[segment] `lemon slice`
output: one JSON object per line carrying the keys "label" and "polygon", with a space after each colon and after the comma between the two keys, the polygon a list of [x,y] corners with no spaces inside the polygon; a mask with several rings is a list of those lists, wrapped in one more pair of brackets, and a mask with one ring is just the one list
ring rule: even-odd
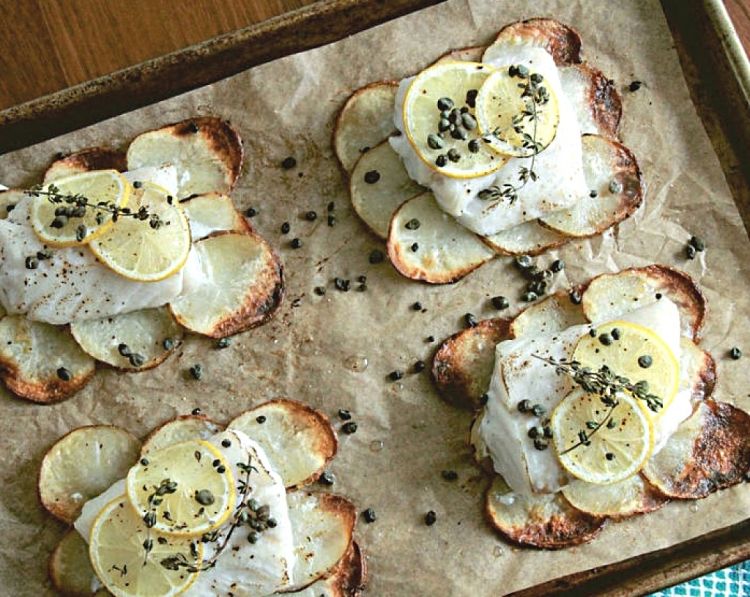
{"label": "lemon slice", "polygon": [[474,114],[475,99],[482,85],[494,69],[490,66],[473,62],[447,62],[432,66],[415,77],[405,94],[402,109],[405,134],[417,154],[429,168],[449,177],[458,178],[472,178],[486,175],[499,169],[506,161],[488,148],[481,138]]}
{"label": "lemon slice", "polygon": [[[114,170],[98,170],[68,176],[46,184],[42,187],[40,195],[34,198],[30,212],[32,229],[44,243],[57,247],[85,244],[99,236],[112,226],[111,212],[91,207],[103,201],[115,207],[126,207],[131,193],[131,186],[121,173]],[[53,202],[54,197],[47,195],[54,190],[55,194],[84,197],[89,207],[79,206],[74,200]],[[75,209],[79,209],[79,215],[75,215]],[[62,211],[67,209],[67,215]]]}
{"label": "lemon slice", "polygon": [[204,440],[191,440],[171,445],[145,455],[137,465],[130,469],[127,478],[127,494],[130,501],[142,518],[149,521],[154,529],[164,532],[190,536],[206,533],[219,527],[227,520],[235,504],[236,492],[232,468],[218,449]]}
{"label": "lemon slice", "polygon": [[648,385],[648,393],[659,397],[662,401],[662,408],[655,411],[646,409],[652,418],[657,418],[669,406],[679,389],[680,373],[679,363],[673,352],[662,338],[646,327],[626,321],[614,321],[597,327],[594,336],[588,334],[580,339],[573,354],[573,360],[596,371],[606,364],[615,374],[628,378],[633,385],[644,380]]}
{"label": "lemon slice", "polygon": [[[613,483],[626,479],[640,471],[650,456],[653,446],[653,431],[652,422],[642,402],[626,394],[617,394],[617,404],[607,419],[609,408],[602,403],[600,396],[577,389],[566,396],[553,411],[551,418],[553,441],[561,464],[571,475],[586,482],[601,485]],[[580,432],[585,432],[588,437],[586,445],[581,443]],[[601,426],[595,431],[591,428],[601,422]]]}
{"label": "lemon slice", "polygon": [[[190,249],[191,239],[188,221],[180,207],[170,197],[166,190],[152,183],[143,183],[134,195],[131,206],[132,213],[136,213],[143,208],[149,216],[145,221],[134,217],[121,216],[108,231],[89,244],[90,248],[102,263],[117,273],[129,279],[146,282],[159,281],[175,273],[184,265]],[[151,216],[158,216],[161,225],[155,228],[152,224]]]}
{"label": "lemon slice", "polygon": [[[495,71],[486,80],[480,89],[476,101],[476,116],[480,131],[488,141],[489,147],[501,154],[518,157],[529,157],[543,150],[554,140],[560,119],[557,95],[544,81],[538,73],[528,72],[524,67],[520,67],[524,76],[519,73],[519,67],[509,66]],[[538,94],[524,96],[531,85],[539,90]]]}
{"label": "lemon slice", "polygon": [[[161,533],[146,526],[128,502],[127,497],[123,495],[107,504],[98,515],[91,529],[89,545],[89,556],[96,575],[111,593],[118,597],[132,597],[146,595],[154,597],[167,597],[182,594],[194,581],[200,572],[190,572],[187,568],[198,569],[202,561],[203,546],[200,542],[183,537]],[[178,560],[184,563],[176,570],[171,569],[165,564]]]}

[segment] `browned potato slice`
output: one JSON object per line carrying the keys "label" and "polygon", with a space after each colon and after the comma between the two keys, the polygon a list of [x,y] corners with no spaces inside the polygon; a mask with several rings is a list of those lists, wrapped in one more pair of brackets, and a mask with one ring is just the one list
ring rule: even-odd
{"label": "browned potato slice", "polygon": [[261,446],[271,462],[273,468],[280,476],[288,489],[302,486],[315,481],[335,455],[337,450],[337,438],[335,432],[328,419],[324,414],[301,403],[285,399],[275,399],[243,413],[229,423],[228,428],[241,431]]}
{"label": "browned potato slice", "polygon": [[578,480],[573,481],[562,489],[562,493],[572,506],[579,510],[595,516],[604,516],[616,518],[623,518],[656,510],[664,506],[669,500],[658,491],[640,475],[634,475],[628,479],[616,483],[605,485],[597,485]]}
{"label": "browned potato slice", "polygon": [[601,71],[586,63],[559,68],[560,81],[563,91],[576,112],[582,134],[597,134],[609,139],[617,139],[619,126],[622,114],[622,103],[613,81],[607,78]]}
{"label": "browned potato slice", "polygon": [[349,549],[333,571],[328,577],[317,581],[303,589],[290,593],[278,593],[290,597],[358,597],[365,586],[367,575],[365,559],[358,544],[353,540]]}
{"label": "browned potato slice", "polygon": [[62,539],[53,552],[48,565],[50,579],[57,593],[66,597],[87,597],[95,595],[110,595],[104,588],[97,589],[101,585],[96,576],[90,562],[87,544],[76,530],[70,530]]}
{"label": "browned potato slice", "polygon": [[180,442],[196,439],[206,439],[223,430],[224,426],[202,415],[183,415],[167,421],[152,431],[146,438],[141,449],[141,454],[145,454],[150,451],[158,450]]}
{"label": "browned potato slice", "polygon": [[571,28],[553,19],[545,18],[533,18],[526,20],[512,23],[501,29],[492,45],[485,51],[485,58],[495,44],[522,44],[543,48],[551,54],[557,65],[567,65],[581,63],[581,39],[579,34]]}
{"label": "browned potato slice", "polygon": [[333,145],[335,153],[342,167],[347,173],[351,171],[361,154],[380,143],[395,131],[393,120],[394,104],[398,84],[393,81],[384,81],[369,84],[355,91],[348,99],[340,111],[335,124],[333,135]]}
{"label": "browned potato slice", "polygon": [[568,293],[561,291],[549,296],[542,300],[530,306],[515,317],[510,326],[510,334],[516,338],[527,335],[550,333],[564,330],[575,325],[588,323],[580,304],[576,305],[570,299]]}
{"label": "browned potato slice", "polygon": [[38,486],[41,503],[52,515],[69,524],[76,519],[84,503],[108,489],[113,483],[125,477],[130,467],[137,461],[141,445],[139,440],[129,432],[119,427],[107,425],[79,427],[58,440],[45,454],[40,469]]}
{"label": "browned potato slice", "polygon": [[532,220],[490,236],[482,237],[483,241],[500,254],[515,255],[538,255],[550,249],[561,246],[571,238],[550,229],[540,224],[538,220]]}
{"label": "browned potato slice", "polygon": [[112,169],[124,172],[127,168],[125,155],[119,151],[103,147],[90,147],[69,154],[53,161],[47,169],[44,176],[45,183],[71,175],[87,171]]}
{"label": "browned potato slice", "polygon": [[614,319],[623,314],[655,302],[664,296],[675,302],[680,311],[682,335],[693,339],[697,338],[705,317],[707,306],[703,293],[691,277],[685,273],[664,265],[651,265],[646,267],[626,269],[612,274],[603,274],[592,279],[588,284],[582,296],[582,305],[584,313],[590,321],[596,324]]}
{"label": "browned potato slice", "polygon": [[691,417],[681,424],[661,451],[650,459],[643,471],[647,479],[665,495],[680,499],[692,499],[703,498],[715,491],[743,482],[750,469],[750,415],[730,404],[708,400],[700,403]]}
{"label": "browned potato slice", "polygon": [[175,321],[167,307],[149,308],[106,318],[75,322],[70,325],[71,333],[81,348],[93,358],[119,369],[134,371],[146,370],[155,367],[164,361],[182,342],[183,330]]}
{"label": "browned potato slice", "polygon": [[712,395],[716,381],[716,364],[711,354],[701,348],[692,340],[682,336],[680,344],[681,346],[681,367],[685,367],[685,373],[693,390],[691,399],[695,402],[707,399]]}
{"label": "browned potato slice", "polygon": [[559,493],[528,496],[513,493],[500,476],[496,476],[486,495],[486,513],[492,526],[510,541],[517,544],[545,549],[561,549],[591,541],[602,529],[607,519],[600,516],[593,516],[576,509]]}
{"label": "browned potato slice", "polygon": [[8,214],[14,209],[16,204],[27,194],[24,191],[15,189],[9,189],[0,191],[0,220],[7,218]]}
{"label": "browned potato slice", "polygon": [[410,279],[419,280],[434,284],[443,284],[455,282],[494,257],[495,253],[476,236],[439,208],[432,193],[426,192],[407,201],[396,210],[391,220],[387,244],[387,248],[390,260],[399,272]]}
{"label": "browned potato slice", "polygon": [[200,117],[186,120],[144,133],[134,138],[127,150],[127,166],[128,170],[151,166],[173,165],[176,169],[179,183],[178,198],[184,198],[192,195],[212,192],[227,193],[232,190],[240,173],[243,157],[243,147],[238,133],[228,122],[214,117]]}
{"label": "browned potato slice", "polygon": [[471,46],[452,50],[440,56],[432,65],[450,61],[457,61],[482,62],[482,56],[486,48],[483,46]]}
{"label": "browned potato slice", "polygon": [[356,511],[354,505],[344,497],[326,493],[314,493],[303,491],[295,491],[288,494],[287,499],[295,546],[296,560],[292,576],[295,581],[295,589],[300,589],[321,578],[330,575],[348,551],[352,542],[352,535],[356,519]]}
{"label": "browned potato slice", "polygon": [[48,403],[66,399],[85,386],[95,373],[95,361],[81,349],[75,341],[69,330],[44,323],[31,321],[20,315],[9,315],[0,320],[0,376],[10,390],[19,396],[35,402]]}
{"label": "browned potato slice", "polygon": [[476,409],[482,405],[482,396],[488,390],[495,360],[495,347],[500,341],[510,337],[510,321],[502,318],[482,320],[474,327],[463,330],[446,339],[437,350],[433,359],[432,376],[441,395],[452,403],[463,408]]}
{"label": "browned potato slice", "polygon": [[[399,155],[392,149],[389,142],[385,140],[360,156],[351,173],[349,185],[351,202],[355,211],[370,229],[381,238],[386,239],[392,215],[404,201],[424,191],[424,188],[415,183],[408,175]],[[375,182],[370,182],[372,172],[376,172],[379,176]]]}
{"label": "browned potato slice", "polygon": [[544,225],[561,234],[576,237],[584,237],[601,234],[605,230],[627,218],[640,206],[643,198],[643,190],[641,173],[635,157],[630,150],[620,143],[597,135],[584,135],[582,139],[584,176],[589,189],[598,193],[593,197],[588,195],[580,199],[570,208],[549,214],[539,219]]}
{"label": "browned potato slice", "polygon": [[274,314],[280,304],[283,294],[283,270],[278,258],[268,243],[256,233],[242,234],[228,232],[220,233],[194,243],[193,248],[197,253],[202,268],[209,273],[206,279],[191,292],[180,297],[170,304],[171,311],[178,323],[194,332],[216,338],[229,336],[264,323]]}
{"label": "browned potato slice", "polygon": [[245,218],[236,209],[232,200],[228,195],[217,193],[206,193],[201,195],[197,195],[182,201],[181,205],[189,222],[192,240],[196,241],[205,238],[218,231],[249,232],[253,230]]}

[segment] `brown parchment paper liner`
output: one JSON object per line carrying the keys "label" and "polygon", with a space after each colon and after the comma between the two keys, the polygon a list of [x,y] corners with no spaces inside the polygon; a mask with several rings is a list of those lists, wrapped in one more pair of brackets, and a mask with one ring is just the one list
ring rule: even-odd
{"label": "brown parchment paper liner", "polygon": [[[406,376],[399,384],[386,381],[387,372],[430,358],[434,346],[424,342],[429,334],[441,339],[461,327],[464,313],[494,316],[487,297],[505,293],[518,309],[522,283],[507,257],[491,262],[453,286],[431,287],[401,278],[389,264],[368,265],[368,252],[382,247],[353,213],[329,143],[335,114],[352,90],[368,82],[412,74],[451,48],[489,42],[498,28],[519,18],[554,16],[581,31],[586,58],[616,81],[624,96],[623,140],[637,154],[647,184],[646,208],[602,238],[575,243],[542,259],[561,256],[568,265],[559,283],[580,282],[597,273],[654,262],[679,265],[698,279],[711,304],[703,343],[719,359],[718,397],[750,410],[747,365],[725,359],[730,346],[750,347],[750,332],[744,324],[750,310],[748,240],[716,157],[691,102],[665,20],[656,0],[616,3],[552,0],[535,2],[455,0],[396,20],[332,45],[266,64],[218,83],[0,158],[0,180],[9,186],[35,183],[55,153],[101,143],[119,146],[143,130],[198,114],[216,114],[231,120],[245,139],[247,162],[234,197],[241,207],[255,206],[260,213],[252,222],[280,251],[288,274],[287,300],[272,323],[238,336],[227,350],[215,350],[208,340],[190,336],[178,354],[153,371],[127,375],[101,369],[88,387],[66,403],[43,407],[0,395],[0,436],[3,444],[0,503],[0,585],[8,596],[51,594],[45,562],[64,529],[39,507],[34,483],[45,448],[73,427],[95,423],[115,423],[143,436],[159,422],[197,407],[223,422],[249,407],[279,395],[303,400],[335,417],[338,408],[351,408],[360,430],[353,436],[341,435],[340,453],[331,467],[338,479],[334,489],[377,511],[377,523],[358,525],[357,536],[369,555],[370,595],[496,595],[670,545],[744,519],[750,511],[750,491],[744,485],[693,503],[673,503],[658,512],[609,526],[594,543],[558,553],[511,548],[490,530],[482,515],[484,482],[471,462],[464,442],[471,416],[440,401],[426,373]],[[354,278],[366,273],[368,292],[337,292],[330,287],[332,277]],[[705,238],[709,250],[694,262],[684,262],[683,247],[692,232]],[[205,370],[202,382],[190,381],[184,371],[198,361]],[[338,225],[326,226],[325,209],[334,200]],[[297,156],[298,168],[284,172],[278,164],[288,155]],[[422,515],[432,508],[439,514],[436,526],[425,527]],[[440,470],[457,469],[459,482],[442,481]],[[312,224],[301,217],[310,208],[323,215]],[[624,89],[633,78],[645,83],[636,94]],[[291,251],[287,242],[298,235],[304,248]],[[280,223],[291,221],[292,234],[279,235]],[[314,286],[330,285],[324,298],[312,293]],[[409,306],[418,299],[428,311],[416,314]]]}

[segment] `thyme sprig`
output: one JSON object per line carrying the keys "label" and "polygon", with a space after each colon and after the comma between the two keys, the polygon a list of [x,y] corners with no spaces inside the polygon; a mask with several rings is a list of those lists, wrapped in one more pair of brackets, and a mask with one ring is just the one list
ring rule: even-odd
{"label": "thyme sprig", "polygon": [[[492,185],[478,193],[478,199],[489,202],[484,212],[492,210],[505,201],[510,205],[516,202],[518,198],[518,192],[522,189],[531,181],[536,181],[538,177],[534,169],[536,157],[544,148],[537,139],[537,126],[539,118],[538,107],[546,104],[549,100],[549,93],[546,87],[542,85],[543,77],[537,73],[531,73],[524,65],[510,66],[508,74],[512,77],[519,77],[523,82],[518,85],[523,89],[521,97],[526,99],[523,111],[511,117],[511,129],[522,137],[522,147],[527,150],[531,150],[531,162],[529,166],[520,166],[518,174],[518,184],[504,183],[500,186]],[[502,137],[507,132],[498,128],[489,135],[482,138],[486,143],[492,143],[492,136],[502,141],[508,141]],[[532,124],[532,134],[525,133],[524,126],[525,120]]]}
{"label": "thyme sprig", "polygon": [[[183,568],[190,573],[201,572],[213,568],[220,556],[227,547],[230,539],[236,529],[241,526],[246,525],[251,518],[249,512],[258,510],[263,507],[253,508],[254,499],[247,500],[251,490],[250,482],[251,472],[258,472],[257,468],[251,463],[253,458],[249,457],[247,463],[238,463],[237,466],[244,474],[243,478],[238,480],[238,489],[240,493],[240,499],[235,509],[231,522],[227,531],[212,557],[197,566],[189,561],[183,553],[178,553],[165,557],[160,561],[160,565],[169,571],[177,571]],[[204,534],[200,539],[204,543],[219,541],[219,534],[218,529]],[[194,543],[191,543],[191,554],[195,559],[197,556],[197,549]]]}
{"label": "thyme sprig", "polygon": [[[107,214],[110,214],[112,222],[117,222],[120,217],[130,217],[140,221],[147,221],[152,229],[158,229],[165,224],[158,214],[149,211],[146,206],[141,206],[134,211],[127,207],[121,207],[110,201],[104,201],[94,202],[81,193],[63,193],[55,184],[49,184],[46,189],[41,185],[37,185],[26,191],[31,197],[44,197],[52,204],[57,205],[54,218],[50,224],[52,228],[62,228],[71,220],[83,218],[92,211],[96,212],[95,221],[98,226],[106,222]],[[82,241],[88,233],[84,224],[80,224],[76,231],[78,240]]]}
{"label": "thyme sprig", "polygon": [[586,392],[598,395],[602,403],[607,409],[602,419],[597,421],[586,421],[586,429],[579,430],[577,443],[561,452],[561,456],[581,446],[588,446],[592,437],[605,425],[610,429],[616,427],[612,416],[619,403],[617,396],[622,393],[627,393],[639,400],[643,400],[651,411],[656,412],[663,407],[663,402],[660,397],[649,392],[649,384],[644,379],[634,383],[626,377],[614,373],[607,365],[603,365],[595,371],[588,367],[583,367],[580,362],[573,360],[560,360],[545,357],[532,353],[533,357],[555,367],[557,375],[567,375]]}

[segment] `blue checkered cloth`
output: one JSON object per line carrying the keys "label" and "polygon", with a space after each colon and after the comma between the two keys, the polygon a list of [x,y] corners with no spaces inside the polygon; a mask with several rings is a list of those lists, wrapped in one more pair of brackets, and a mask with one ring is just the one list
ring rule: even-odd
{"label": "blue checkered cloth", "polygon": [[672,597],[676,596],[699,597],[750,597],[750,560],[739,564],[667,589],[654,593],[650,597]]}

